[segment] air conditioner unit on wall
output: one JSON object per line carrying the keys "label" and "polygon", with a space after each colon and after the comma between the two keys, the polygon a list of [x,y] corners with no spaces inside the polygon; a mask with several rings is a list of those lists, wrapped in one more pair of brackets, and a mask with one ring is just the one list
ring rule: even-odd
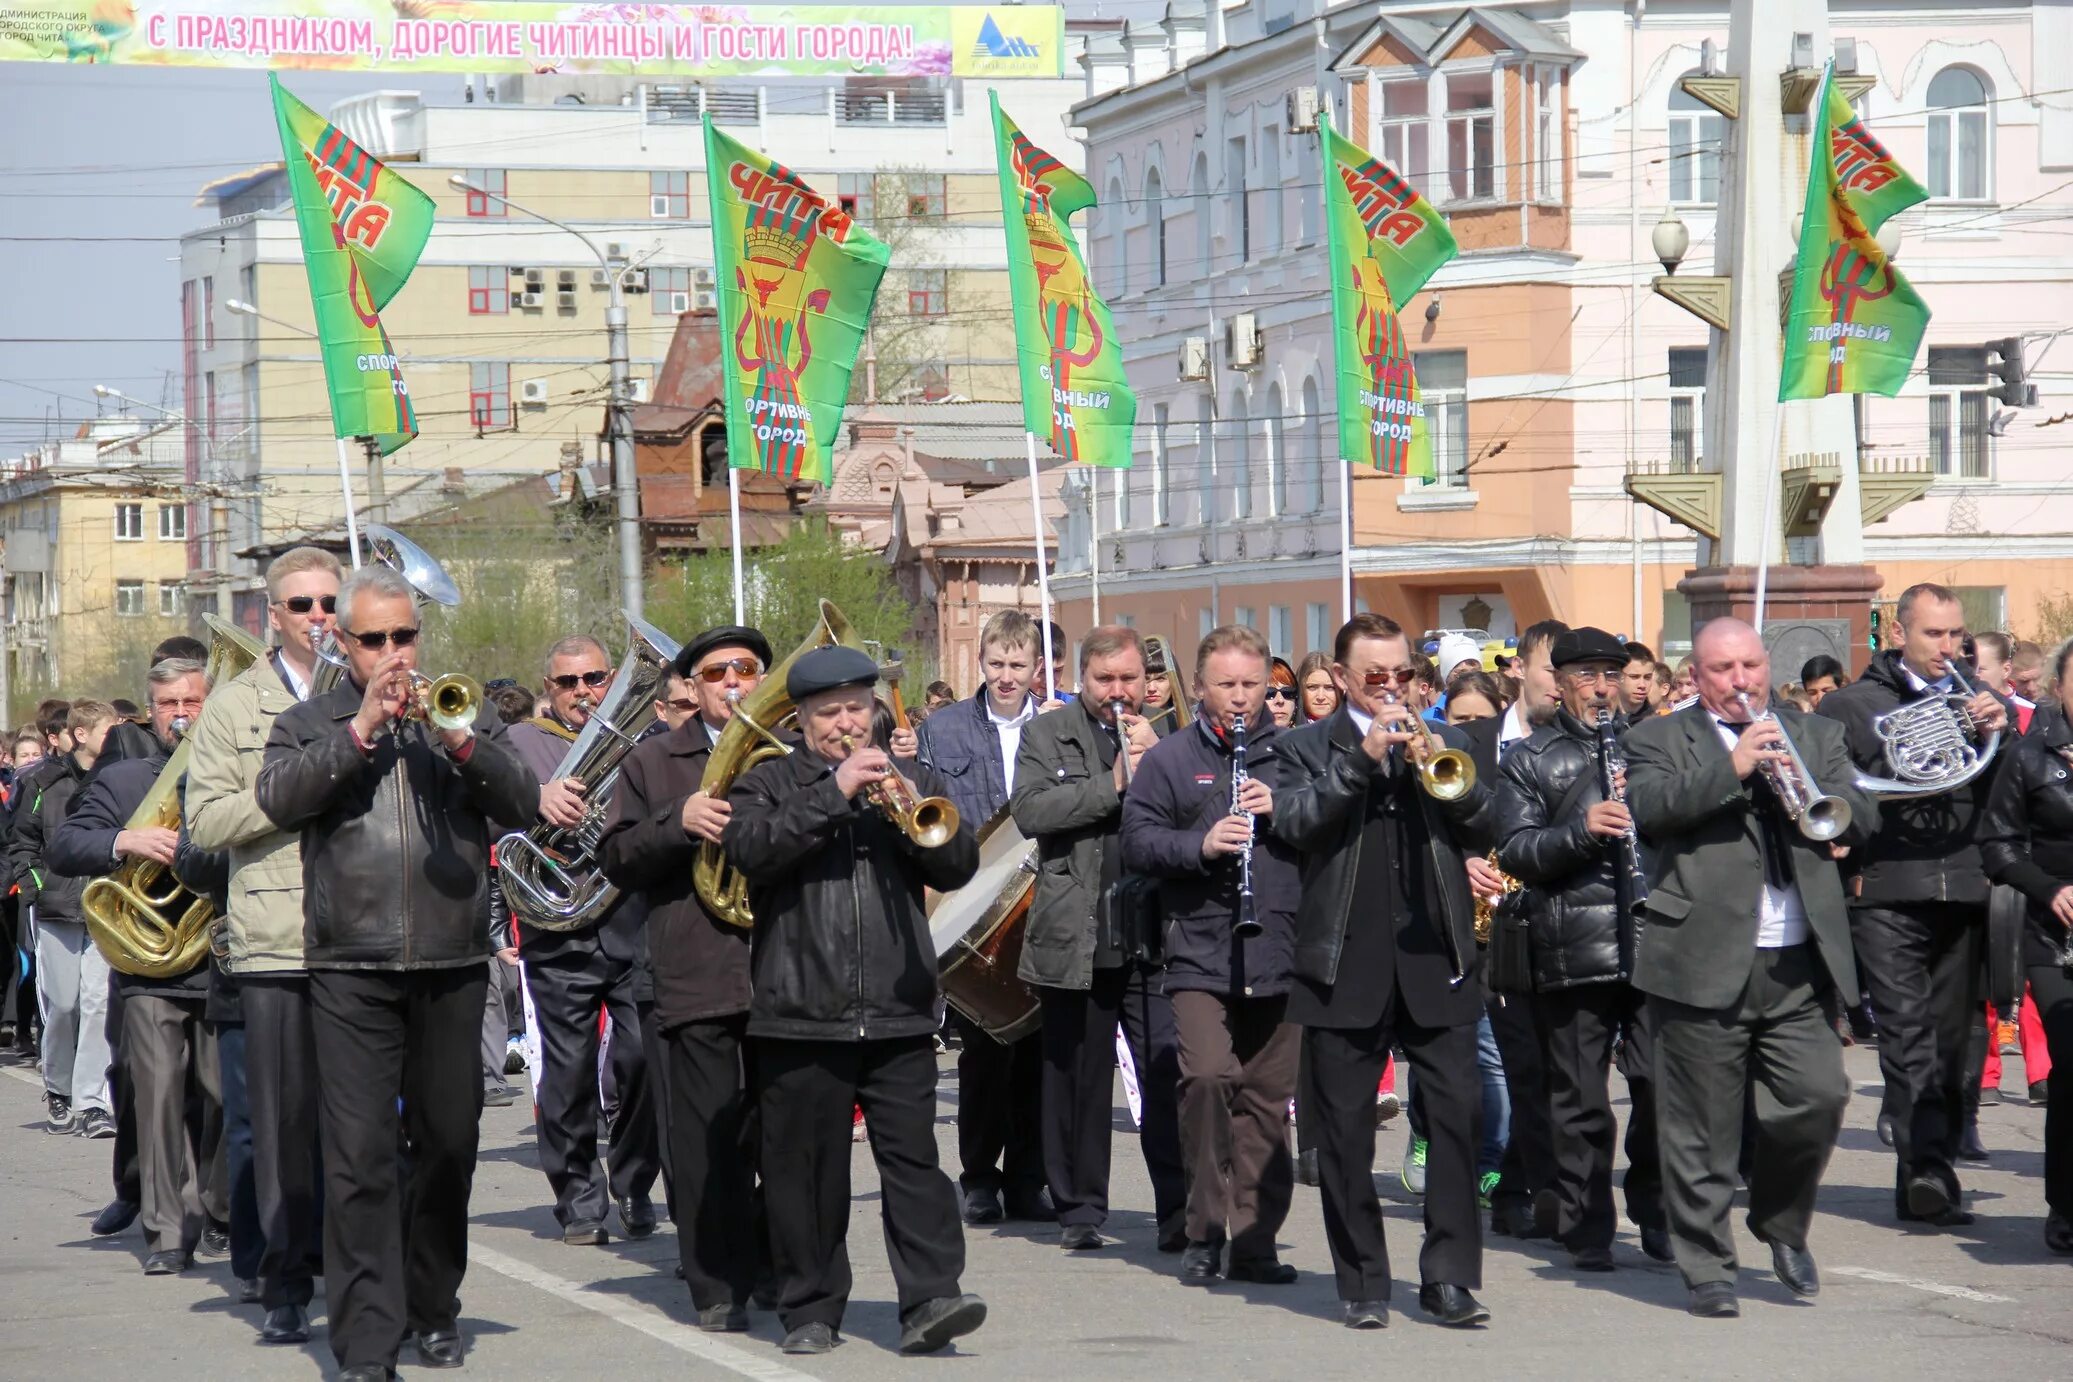
{"label": "air conditioner unit on wall", "polygon": [[646,269],[631,269],[623,271],[622,284],[624,291],[631,293],[646,293],[648,289],[648,275]]}
{"label": "air conditioner unit on wall", "polygon": [[628,381],[627,396],[630,401],[636,403],[645,403],[649,401],[650,395],[650,381],[643,378],[633,378]]}
{"label": "air conditioner unit on wall", "polygon": [[1178,375],[1182,381],[1198,382],[1207,379],[1209,370],[1207,338],[1201,337],[1188,337],[1183,340],[1179,354]]}
{"label": "air conditioner unit on wall", "polygon": [[523,272],[524,280],[528,287],[532,287],[544,285],[545,279],[545,270],[538,268],[526,268]]}
{"label": "air conditioner unit on wall", "polygon": [[700,310],[716,310],[716,294],[709,290],[699,290],[694,295],[694,306]]}
{"label": "air conditioner unit on wall", "polygon": [[520,398],[522,403],[532,405],[543,405],[547,403],[549,393],[548,384],[545,379],[536,378],[522,381],[520,388]]}
{"label": "air conditioner unit on wall", "polygon": [[1256,315],[1252,313],[1237,313],[1229,321],[1227,339],[1227,362],[1230,367],[1238,369],[1251,369],[1260,362],[1262,343]]}
{"label": "air conditioner unit on wall", "polygon": [[545,295],[538,291],[529,289],[516,295],[520,306],[527,309],[538,309],[542,307]]}
{"label": "air conditioner unit on wall", "polygon": [[577,271],[573,269],[562,269],[557,271],[557,286],[565,290],[573,290],[577,283]]}
{"label": "air conditioner unit on wall", "polygon": [[590,285],[596,289],[605,289],[610,287],[610,275],[608,270],[600,268],[590,270]]}
{"label": "air conditioner unit on wall", "polygon": [[1285,104],[1285,125],[1288,133],[1310,133],[1316,130],[1320,105],[1318,88],[1314,86],[1299,86],[1287,93]]}

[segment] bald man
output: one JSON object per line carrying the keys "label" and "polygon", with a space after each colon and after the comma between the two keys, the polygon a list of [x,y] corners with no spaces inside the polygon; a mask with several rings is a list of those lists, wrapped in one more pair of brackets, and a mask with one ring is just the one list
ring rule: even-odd
{"label": "bald man", "polygon": [[[1734,1240],[1730,1222],[1747,1086],[1755,1084],[1755,1156],[1749,1175],[1749,1227],[1770,1249],[1777,1278],[1797,1296],[1816,1295],[1820,1280],[1806,1241],[1819,1181],[1838,1134],[1849,1089],[1831,1015],[1859,989],[1837,859],[1878,828],[1878,804],[1854,786],[1854,771],[1840,725],[1769,701],[1770,663],[1757,631],[1737,619],[1706,623],[1694,644],[1697,703],[1673,714],[1644,720],[1627,734],[1627,801],[1636,826],[1654,845],[1647,916],[1637,950],[1632,984],[1645,994],[1657,1041],[1657,1109],[1667,1220],[1693,1314],[1716,1319],[1738,1315]],[[1814,778],[1813,791],[1839,798],[1851,821],[1842,837],[1825,844],[1808,839],[1772,790],[1770,775],[1787,764],[1787,734]]]}

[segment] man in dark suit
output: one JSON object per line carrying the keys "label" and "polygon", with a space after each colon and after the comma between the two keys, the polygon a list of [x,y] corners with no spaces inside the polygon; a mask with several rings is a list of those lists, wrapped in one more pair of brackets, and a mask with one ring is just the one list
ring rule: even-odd
{"label": "man in dark suit", "polygon": [[[1849,1089],[1832,1020],[1838,996],[1856,994],[1857,978],[1836,857],[1877,830],[1878,805],[1857,788],[1840,726],[1782,705],[1767,716],[1770,659],[1755,629],[1736,619],[1718,619],[1702,627],[1693,649],[1699,703],[1671,715],[1646,720],[1626,736],[1628,803],[1637,828],[1654,844],[1648,912],[1633,972],[1657,1035],[1658,1114],[1665,1203],[1675,1257],[1691,1294],[1691,1313],[1709,1318],[1737,1316],[1735,1247],[1729,1223],[1748,1088],[1757,1085],[1754,1159],[1748,1175],[1750,1228],[1771,1250],[1776,1275],[1795,1294],[1811,1297],[1820,1287],[1806,1239],[1819,1180],[1838,1134]],[[1810,841],[1781,807],[1770,779],[1790,762],[1783,746],[1788,732],[1821,794],[1834,795],[1850,814],[1850,828],[1832,844]]]}
{"label": "man in dark suit", "polygon": [[[1475,1031],[1483,1009],[1463,844],[1480,854],[1494,825],[1494,797],[1485,778],[1454,800],[1437,800],[1422,789],[1418,767],[1429,757],[1429,742],[1406,698],[1415,674],[1408,639],[1394,620],[1362,613],[1336,635],[1334,674],[1347,700],[1332,716],[1291,733],[1282,750],[1283,773],[1274,834],[1301,850],[1302,885],[1288,1020],[1304,1027],[1306,1082],[1298,1096],[1313,1117],[1327,1237],[1349,1328],[1386,1326],[1391,1277],[1372,1175],[1374,1144],[1373,1092],[1393,1044],[1401,1044],[1418,1081],[1430,1146],[1419,1303],[1445,1325],[1472,1326],[1490,1317],[1470,1292],[1481,1284],[1476,1172],[1481,1097]],[[1434,728],[1458,750],[1457,731]]]}

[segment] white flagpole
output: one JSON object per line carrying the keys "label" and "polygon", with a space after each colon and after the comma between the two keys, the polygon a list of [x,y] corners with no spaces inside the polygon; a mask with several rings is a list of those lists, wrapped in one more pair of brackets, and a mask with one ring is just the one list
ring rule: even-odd
{"label": "white flagpole", "polygon": [[354,503],[350,463],[346,439],[340,436],[336,441],[351,565],[356,571],[361,565],[360,548]]}
{"label": "white flagpole", "polygon": [[1765,625],[1769,568],[1772,550],[1771,544],[1772,524],[1776,514],[1776,490],[1781,462],[1778,454],[1785,403],[1782,399],[1776,407],[1769,449],[1763,455],[1764,475],[1762,508],[1759,517],[1761,546],[1754,597],[1753,624],[1760,636]]}
{"label": "white flagpole", "polygon": [[1091,625],[1096,626],[1102,625],[1099,548],[1099,517],[1101,496],[1100,467],[1090,467],[1090,567]]}
{"label": "white flagpole", "polygon": [[730,465],[728,469],[734,612],[735,623],[742,626],[746,624],[739,480],[739,470]]}
{"label": "white flagpole", "polygon": [[1038,443],[1034,432],[1026,430],[1027,456],[1033,518],[1033,537],[1040,595],[1045,680],[1052,696],[1056,697],[1057,687],[1049,685],[1052,670],[1055,665],[1053,643],[1051,633],[1052,610],[1038,473]]}
{"label": "white flagpole", "polygon": [[1340,568],[1342,604],[1342,623],[1351,620],[1354,614],[1351,559],[1352,529],[1350,507],[1350,465],[1342,458],[1338,463],[1340,497],[1341,501],[1340,523],[1341,549]]}

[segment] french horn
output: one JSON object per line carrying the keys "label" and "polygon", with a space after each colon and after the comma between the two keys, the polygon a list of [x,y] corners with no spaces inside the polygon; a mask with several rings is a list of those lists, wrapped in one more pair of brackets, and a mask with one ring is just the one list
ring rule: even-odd
{"label": "french horn", "polygon": [[1859,771],[1855,784],[1870,795],[1897,800],[1941,795],[1968,784],[1987,770],[1997,754],[2002,735],[1997,731],[1981,737],[1966,705],[1977,693],[1954,662],[1947,666],[1955,690],[1949,693],[1932,694],[1875,717],[1873,725],[1893,775],[1883,776]]}

